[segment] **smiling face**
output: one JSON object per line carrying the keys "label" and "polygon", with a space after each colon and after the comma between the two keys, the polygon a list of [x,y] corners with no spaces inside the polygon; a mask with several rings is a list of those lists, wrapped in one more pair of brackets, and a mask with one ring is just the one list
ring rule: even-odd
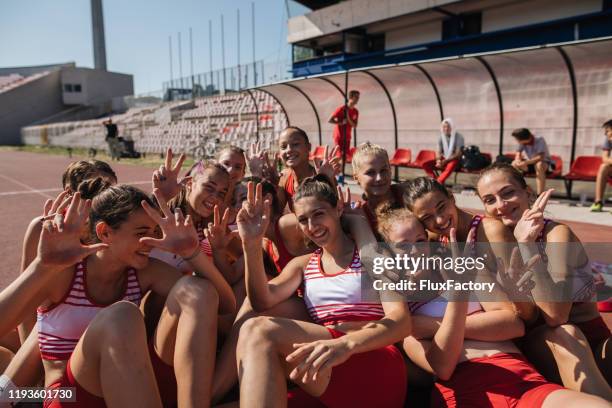
{"label": "smiling face", "polygon": [[485,207],[486,214],[502,221],[505,226],[515,226],[521,217],[524,211],[529,208],[529,191],[518,183],[519,182],[505,172],[498,170],[494,170],[488,172],[481,177],[477,185],[478,193]]}
{"label": "smiling face", "polygon": [[360,186],[364,191],[367,197],[383,197],[389,193],[391,184],[391,171],[388,159],[379,155],[369,154],[362,158],[358,170],[355,175],[355,177]]}
{"label": "smiling face", "polygon": [[229,150],[224,150],[220,155],[218,161],[228,172],[230,176],[230,181],[234,183],[243,178],[245,173],[246,167],[246,162],[243,154]]}
{"label": "smiling face", "polygon": [[131,212],[127,219],[116,228],[111,227],[103,221],[98,222],[96,226],[96,233],[100,241],[109,245],[107,250],[114,260],[133,268],[137,269],[141,269],[147,266],[149,259],[149,254],[152,248],[150,246],[140,243],[140,238],[147,237],[154,237],[156,234],[157,225],[153,219],[147,215],[143,209],[139,209]]}
{"label": "smiling face", "polygon": [[342,211],[340,207],[334,207],[328,202],[321,200],[314,196],[309,196],[300,199],[294,203],[295,212],[300,228],[306,237],[320,247],[324,248],[328,244],[336,241],[341,231],[340,222],[340,218]]}
{"label": "smiling face", "polygon": [[442,192],[434,190],[415,200],[411,209],[414,214],[429,231],[445,236],[449,236],[451,228],[456,228],[458,224],[458,212],[454,200],[448,197]]}
{"label": "smiling face", "polygon": [[229,179],[228,175],[222,171],[213,167],[205,169],[203,174],[197,175],[193,181],[187,185],[187,200],[192,210],[200,216],[206,218],[212,215],[215,205],[221,205],[228,190],[229,183]]}
{"label": "smiling face", "polygon": [[311,146],[304,138],[301,134],[294,129],[288,128],[281,133],[279,140],[280,157],[285,165],[290,168],[295,168],[302,164],[307,163]]}

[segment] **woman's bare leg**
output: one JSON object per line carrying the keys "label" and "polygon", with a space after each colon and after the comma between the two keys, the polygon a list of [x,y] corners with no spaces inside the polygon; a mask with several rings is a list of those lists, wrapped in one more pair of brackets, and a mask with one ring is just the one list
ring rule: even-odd
{"label": "woman's bare leg", "polygon": [[[285,407],[287,403],[287,395],[286,380],[290,372],[297,364],[290,364],[285,361],[285,357],[294,351],[293,344],[298,343],[304,343],[333,338],[328,330],[317,324],[276,317],[259,316],[249,319],[242,325],[236,351],[238,370],[240,382],[241,407]],[[295,381],[299,386],[312,395],[317,396],[322,395],[329,383],[331,372],[330,368],[327,373],[320,373],[316,381],[306,384]]]}
{"label": "woman's bare leg", "polygon": [[108,407],[162,407],[148,351],[145,326],[141,312],[134,304],[127,302],[119,302],[99,312],[81,338],[71,357],[71,370],[77,382],[91,394],[103,397]]}
{"label": "woman's bare leg", "polygon": [[187,276],[180,279],[174,286],[169,294],[156,331],[154,337],[154,343],[156,354],[167,364],[173,366],[177,380],[177,399],[179,407],[210,406],[212,379],[214,369],[219,298],[214,286],[207,280],[197,277]]}
{"label": "woman's bare leg", "polygon": [[602,163],[599,168],[597,174],[596,183],[595,202],[599,201],[603,201],[604,194],[610,172],[612,169],[612,165],[608,164],[604,164]]}
{"label": "woman's bare leg", "polygon": [[566,408],[583,408],[587,407],[592,408],[610,408],[610,403],[596,396],[571,390],[557,390],[548,395],[545,399],[541,407],[542,408],[557,408],[561,407]]}
{"label": "woman's bare leg", "polygon": [[20,348],[8,366],[3,373],[8,376],[15,385],[22,387],[33,387],[40,383],[44,376],[44,372],[38,344],[38,331],[35,326],[24,343]]}
{"label": "woman's bare leg", "polygon": [[529,334],[526,343],[525,352],[529,359],[549,381],[562,382],[564,386],[572,390],[583,392],[599,396],[606,399],[612,399],[612,390],[600,371],[589,345],[581,330],[572,324],[566,324],[554,328],[545,326],[539,327]]}
{"label": "woman's bare leg", "polygon": [[298,298],[291,298],[260,314],[253,311],[248,299],[245,299],[242,306],[239,311],[233,326],[224,344],[218,357],[213,382],[213,401],[217,402],[238,382],[238,375],[236,367],[236,347],[238,340],[240,330],[244,322],[253,317],[258,316],[274,316],[287,318],[304,321],[309,321],[310,319],[303,300]]}

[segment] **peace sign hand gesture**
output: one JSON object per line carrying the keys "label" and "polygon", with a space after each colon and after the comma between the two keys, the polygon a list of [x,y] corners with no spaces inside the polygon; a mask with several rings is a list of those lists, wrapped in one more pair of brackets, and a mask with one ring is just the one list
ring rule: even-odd
{"label": "peace sign hand gesture", "polygon": [[191,177],[185,177],[179,181],[178,178],[179,174],[185,159],[185,155],[181,153],[175,165],[172,164],[173,158],[173,152],[169,147],[166,154],[165,163],[153,172],[152,179],[153,188],[158,190],[163,198],[163,199],[167,201],[178,195],[180,189]]}
{"label": "peace sign hand gesture", "polygon": [[140,242],[178,255],[184,258],[191,258],[199,249],[198,237],[190,215],[184,217],[180,209],[177,208],[173,215],[159,190],[155,189],[153,193],[157,200],[162,213],[162,216],[145,201],[142,201],[141,205],[147,214],[161,227],[162,233],[162,238],[158,239],[150,237],[146,237],[140,238]]}
{"label": "peace sign hand gesture", "polygon": [[264,150],[263,155],[264,161],[264,165],[262,171],[262,178],[267,180],[271,183],[276,186],[280,180],[280,176],[278,172],[278,164],[280,160],[278,152],[271,160],[268,151]]}
{"label": "peace sign hand gesture", "polygon": [[226,208],[221,218],[220,214],[219,206],[215,205],[214,210],[213,223],[209,223],[207,228],[203,231],[213,250],[223,250],[227,247],[232,237],[230,233],[228,233],[227,227],[230,217],[230,209]]}
{"label": "peace sign hand gesture", "polygon": [[519,242],[535,242],[542,231],[544,226],[544,211],[550,197],[554,189],[550,189],[539,195],[531,209],[525,211],[516,225],[514,229],[514,235],[518,243]]}
{"label": "peace sign hand gesture", "polygon": [[[87,225],[91,200],[82,200],[79,192],[75,193],[69,200],[65,199],[66,193],[62,192],[51,205],[46,202],[43,218],[43,225],[38,246],[38,257],[42,265],[54,268],[62,269],[67,268],[79,262],[88,256],[102,249],[107,248],[107,244],[100,243],[89,245],[82,244],[80,238],[82,229]],[[62,212],[67,208],[65,216]],[[53,209],[55,213],[50,213]]]}
{"label": "peace sign hand gesture", "polygon": [[327,144],[325,147],[324,159],[319,163],[315,163],[315,169],[318,174],[324,174],[331,180],[335,180],[335,175],[341,173],[341,158],[339,155],[339,146],[335,146],[329,154],[329,147]]}
{"label": "peace sign hand gesture", "polygon": [[244,244],[251,240],[262,240],[268,227],[270,222],[271,206],[270,200],[263,200],[262,187],[261,182],[255,187],[253,182],[248,182],[247,187],[248,191],[247,198],[243,203],[243,205],[236,218],[239,234]]}
{"label": "peace sign hand gesture", "polygon": [[510,300],[515,301],[531,301],[531,290],[535,287],[535,283],[532,278],[534,273],[532,269],[541,259],[540,255],[535,255],[524,265],[519,249],[515,247],[512,252],[509,266],[507,269],[502,258],[497,258],[497,268],[498,280],[506,293],[510,296]]}

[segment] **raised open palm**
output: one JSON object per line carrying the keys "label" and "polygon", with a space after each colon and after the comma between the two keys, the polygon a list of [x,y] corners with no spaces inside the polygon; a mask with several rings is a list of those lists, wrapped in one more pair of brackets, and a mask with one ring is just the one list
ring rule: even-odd
{"label": "raised open palm", "polygon": [[[89,255],[107,247],[107,245],[102,243],[87,245],[82,244],[80,238],[82,230],[87,224],[91,204],[90,200],[81,200],[80,193],[76,192],[69,201],[65,199],[66,194],[61,193],[51,205],[45,204],[45,209],[43,217],[43,224],[38,247],[38,257],[43,265],[64,269],[81,261]],[[51,209],[55,212],[50,213]]]}
{"label": "raised open palm", "polygon": [[191,257],[199,247],[198,244],[198,236],[190,216],[184,217],[180,209],[177,208],[173,214],[161,194],[159,190],[154,190],[154,194],[159,204],[162,214],[162,216],[145,201],[140,204],[147,213],[160,227],[162,231],[162,238],[142,237],[139,242],[174,253],[184,258]]}

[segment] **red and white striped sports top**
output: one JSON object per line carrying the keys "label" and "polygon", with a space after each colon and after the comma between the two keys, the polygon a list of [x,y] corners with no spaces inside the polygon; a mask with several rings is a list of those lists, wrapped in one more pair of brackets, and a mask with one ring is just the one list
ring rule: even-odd
{"label": "red and white striped sports top", "polygon": [[315,323],[326,325],[331,325],[348,321],[368,321],[381,319],[385,314],[377,292],[367,280],[362,281],[363,269],[357,248],[355,248],[353,258],[349,267],[341,272],[334,275],[327,275],[323,270],[321,264],[322,249],[318,248],[312,255],[305,269],[303,279],[303,297],[310,315]]}
{"label": "red and white striped sports top", "polygon": [[[69,289],[61,302],[47,307],[39,307],[37,311],[38,337],[41,355],[44,360],[68,360],[83,333],[99,311],[108,306],[95,303],[89,296],[87,292],[86,275],[86,264],[82,262],[76,265],[75,272]],[[126,300],[139,305],[142,295],[137,273],[133,268],[127,271],[126,285],[124,293],[120,300]]]}

